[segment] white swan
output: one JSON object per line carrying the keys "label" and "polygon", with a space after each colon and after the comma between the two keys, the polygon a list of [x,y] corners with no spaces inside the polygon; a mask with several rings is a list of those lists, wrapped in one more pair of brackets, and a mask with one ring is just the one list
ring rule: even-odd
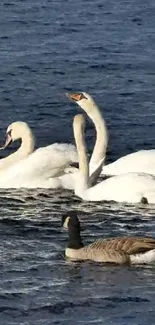
{"label": "white swan", "polygon": [[[68,97],[74,101],[85,111],[87,115],[93,122],[95,126],[96,132],[96,141],[90,161],[89,166],[89,180],[92,185],[96,184],[98,177],[99,176],[102,169],[102,165],[104,161],[108,142],[108,138],[106,124],[96,104],[90,95],[84,92],[80,92],[82,93],[66,93],[67,97]],[[71,173],[69,174],[65,174],[59,177],[59,181],[61,182],[61,187],[69,189],[74,189],[75,185],[75,178],[78,178],[79,172],[78,168],[75,172],[73,168],[71,168]]]}
{"label": "white swan", "polygon": [[[71,161],[74,151],[76,160],[78,160],[77,152],[74,145],[60,144],[61,145],[56,144],[50,145],[46,147],[37,149],[36,151],[32,152],[34,148],[34,138],[31,130],[25,122],[14,122],[8,127],[7,131],[6,142],[2,148],[6,148],[10,143],[21,137],[22,141],[21,146],[15,153],[6,158],[2,159],[3,163],[2,165],[7,168],[0,169],[0,188],[48,188],[62,188],[74,189],[75,185],[75,179],[78,179],[79,175],[79,170],[69,166],[69,158]],[[95,170],[91,173],[90,182],[95,185],[101,170],[101,160]],[[70,157],[67,148],[70,148]],[[68,174],[68,169],[72,172]]]}
{"label": "white swan", "polygon": [[0,160],[0,187],[42,187],[40,184],[44,185],[43,187],[61,187],[61,182],[57,179],[51,180],[51,178],[60,176],[65,174],[65,168],[69,166],[70,163],[78,161],[77,151],[74,145],[68,144],[57,144],[57,143],[38,149],[34,151],[34,137],[31,130],[27,124],[23,122],[18,121],[13,123],[8,127],[6,135],[6,140],[5,145],[1,148],[6,148],[10,143],[18,139],[21,139],[21,145],[19,149],[14,153],[5,158]]}
{"label": "white swan", "polygon": [[100,111],[98,107],[93,99],[89,94],[85,92],[80,92],[82,93],[72,93],[66,94],[74,101],[85,111],[88,116],[92,121],[94,124],[96,131],[96,140],[91,158],[89,164],[89,170],[91,176],[94,171],[95,171],[99,164],[101,160],[104,160],[106,156],[106,152],[108,143],[108,133],[105,120],[104,120]]}
{"label": "white swan", "polygon": [[94,201],[100,201],[102,200],[122,202],[135,203],[141,202],[144,196],[149,203],[155,203],[155,177],[151,175],[146,174],[130,173],[122,175],[115,176],[105,180],[98,184],[92,187],[89,186],[89,170],[87,157],[86,152],[86,148],[84,140],[84,133],[85,121],[83,115],[76,115],[74,119],[73,127],[74,131],[74,135],[79,157],[79,168],[81,174],[77,181],[75,185],[75,194],[82,198],[83,200]]}
{"label": "white swan", "polygon": [[[139,172],[151,174],[155,175],[155,149],[149,150],[142,150],[127,155],[120,158],[114,162],[110,164],[103,166],[103,170],[101,174],[106,175],[118,175],[130,172]],[[98,107],[90,95],[86,93],[81,93],[81,95],[72,98],[80,106],[87,112],[89,106],[89,116],[91,113],[91,118],[95,125],[98,135],[99,141],[95,143],[98,147],[92,156],[90,163],[90,168],[94,170],[96,166],[96,162],[98,163],[103,156],[106,156],[107,140],[108,135],[107,134],[107,130],[105,122]],[[102,136],[104,138],[104,142],[101,146]],[[100,150],[101,147],[101,152]]]}
{"label": "white swan", "polygon": [[[20,138],[21,138],[21,146],[16,152],[5,158],[0,160],[0,172],[1,176],[0,183],[0,187],[11,187],[15,188],[20,187],[27,187],[31,188],[40,187],[50,187],[54,188],[61,187],[74,190],[75,178],[78,178],[78,169],[72,167],[68,167],[69,162],[77,161],[77,154],[74,145],[62,144],[55,144],[36,150],[33,154],[34,146],[34,137],[32,131],[26,123],[17,121],[13,123],[7,128],[6,137],[6,141],[2,149],[6,148],[10,143]],[[90,180],[91,184],[95,184],[101,171],[101,160],[104,160],[104,153],[106,152],[107,142],[107,132],[104,120],[99,124],[95,124],[97,137],[90,163]],[[81,108],[86,112],[90,119],[95,119],[96,122],[102,118],[100,111],[96,109],[92,110],[92,102],[95,107],[95,102],[91,99],[91,103],[82,99],[90,98],[89,94],[84,93],[76,94],[66,94],[70,98],[82,102]],[[68,152],[70,156],[67,158]],[[6,169],[8,173],[4,173]]]}

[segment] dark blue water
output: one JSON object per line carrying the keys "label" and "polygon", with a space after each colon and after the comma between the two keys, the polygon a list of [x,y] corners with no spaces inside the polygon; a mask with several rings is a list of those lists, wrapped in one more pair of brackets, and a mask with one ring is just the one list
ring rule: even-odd
{"label": "dark blue water", "polygon": [[[37,139],[37,147],[55,142],[73,142],[72,118],[80,110],[64,96],[66,91],[85,91],[91,94],[100,106],[107,122],[110,136],[107,161],[112,161],[125,154],[143,148],[155,148],[155,0],[116,1],[112,0],[87,0],[71,1],[51,0],[38,1],[1,0],[0,8],[0,138],[2,143],[6,127],[11,121],[20,120],[28,122],[33,129]],[[107,267],[90,263],[72,263],[65,261],[63,253],[67,242],[67,235],[61,228],[61,216],[63,212],[73,208],[78,210],[82,224],[84,242],[90,242],[101,236],[130,235],[155,235],[155,207],[125,206],[118,204],[104,204],[83,203],[70,192],[65,190],[57,191],[52,190],[44,191],[0,191],[0,277],[0,325],[24,325],[61,324],[65,325],[88,324],[154,325],[155,313],[154,309],[155,293],[155,267],[130,268]],[[90,122],[87,129],[87,138],[89,150],[93,149],[94,130]],[[7,155],[11,149],[0,154]]]}

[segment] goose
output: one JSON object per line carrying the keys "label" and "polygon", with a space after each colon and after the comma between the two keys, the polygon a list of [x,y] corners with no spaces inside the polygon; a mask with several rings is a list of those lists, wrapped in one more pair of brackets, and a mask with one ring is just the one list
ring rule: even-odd
{"label": "goose", "polygon": [[[134,172],[138,173],[140,172],[155,175],[155,149],[148,150],[141,150],[127,155],[120,158],[114,162],[107,165],[103,165],[103,169],[101,175],[118,175],[130,172]],[[82,93],[77,93],[70,97],[82,108],[87,112],[88,109],[90,113],[92,121],[94,122],[98,135],[98,142],[95,143],[98,148],[94,153],[91,158],[90,165],[90,169],[95,169],[96,165],[104,155],[106,158],[106,153],[108,138],[107,130],[106,125],[99,108],[90,95],[84,92]],[[102,136],[104,138],[104,142],[101,146],[102,140]]]}
{"label": "goose", "polygon": [[68,229],[69,236],[68,245],[65,251],[65,256],[70,259],[74,261],[79,261],[90,260],[96,262],[106,263],[125,264],[153,264],[155,261],[155,239],[147,237],[118,237],[102,239],[99,239],[90,244],[86,246],[83,244],[80,233],[81,231],[80,223],[77,215],[75,211],[71,211],[71,212],[67,214],[62,216],[62,226],[66,229]]}
{"label": "goose", "polygon": [[79,168],[80,172],[77,180],[75,180],[75,194],[84,200],[89,201],[103,201],[101,200],[111,201],[133,203],[137,203],[145,201],[149,203],[155,203],[155,176],[143,173],[129,173],[121,175],[114,176],[110,178],[106,179],[94,186],[91,186],[89,182],[89,172],[88,159],[86,153],[86,147],[84,139],[85,120],[82,114],[79,114],[74,117],[73,126],[74,136],[77,149],[79,157]]}

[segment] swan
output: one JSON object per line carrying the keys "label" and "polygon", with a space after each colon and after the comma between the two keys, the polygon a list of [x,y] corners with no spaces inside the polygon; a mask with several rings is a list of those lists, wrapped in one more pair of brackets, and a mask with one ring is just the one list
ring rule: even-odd
{"label": "swan", "polygon": [[[0,183],[0,187],[10,187],[14,188],[23,187],[33,188],[40,187],[48,188],[50,187],[55,188],[59,187],[70,189],[74,189],[75,178],[78,178],[78,168],[68,167],[69,163],[78,161],[76,149],[73,145],[63,144],[54,144],[34,151],[35,140],[32,131],[26,122],[17,121],[9,125],[6,132],[6,140],[4,145],[0,149],[5,149],[13,142],[21,138],[21,146],[16,152],[0,160],[0,172],[1,176]],[[97,137],[90,164],[90,180],[91,184],[96,184],[96,181],[101,171],[101,160],[105,160],[103,154],[106,150],[107,145],[106,126],[103,121],[99,126],[95,124]],[[85,103],[80,107],[86,112],[90,119],[94,118],[94,113],[92,113],[91,105]],[[86,93],[77,94],[71,93],[66,95],[72,99],[79,99],[87,95]],[[100,112],[96,110],[96,119],[102,117]]]}
{"label": "swan", "polygon": [[65,256],[74,261],[81,260],[89,260],[97,262],[105,263],[126,264],[150,264],[155,263],[155,239],[147,237],[127,237],[101,238],[86,246],[84,246],[80,235],[81,229],[79,220],[77,215],[75,211],[72,211],[67,214],[62,216],[62,226],[66,229],[68,229],[69,236],[68,245],[65,251]]}
{"label": "swan", "polygon": [[[6,140],[4,145],[0,149],[5,149],[13,142],[21,138],[21,146],[16,152],[0,160],[0,188],[49,188],[61,188],[74,189],[75,178],[78,178],[78,169],[74,167],[70,167],[70,163],[78,161],[78,158],[76,148],[71,144],[57,144],[57,143],[38,149],[34,151],[35,141],[32,131],[26,122],[18,121],[9,125],[6,132]],[[99,174],[100,174],[100,170],[96,169],[91,175],[90,181],[95,184]]]}
{"label": "swan", "polygon": [[4,145],[0,149],[4,149],[8,147],[11,143],[21,138],[21,144],[18,150],[12,154],[7,157],[0,160],[0,171],[4,170],[13,165],[19,161],[24,159],[33,154],[33,159],[39,160],[40,165],[43,159],[45,162],[45,156],[50,164],[50,169],[56,169],[56,172],[52,172],[52,177],[56,173],[57,175],[57,170],[68,164],[72,162],[78,162],[77,152],[75,146],[71,144],[61,144],[55,143],[51,145],[38,149],[34,151],[35,141],[32,131],[26,122],[18,121],[9,125],[6,132],[6,140]]}
{"label": "swan", "polygon": [[[20,148],[14,153],[6,158],[0,160],[0,173],[3,172],[0,183],[0,187],[33,187],[31,188],[40,187],[51,187],[55,188],[60,187],[74,190],[75,178],[78,178],[78,169],[69,166],[64,168],[64,164],[66,166],[66,161],[62,155],[68,153],[68,148],[70,148],[71,154],[73,150],[73,157],[70,158],[71,162],[77,161],[77,154],[74,147],[72,145],[64,144],[54,144],[45,148],[41,148],[35,151],[35,154],[32,154],[35,142],[33,134],[27,123],[18,121],[13,123],[7,128],[6,137],[6,141],[4,145],[1,149],[5,149],[10,144],[20,138],[22,140]],[[101,161],[105,159],[104,155],[106,151],[108,139],[106,125],[104,120],[93,99],[86,93],[67,93],[66,95],[71,99],[80,103],[80,107],[84,110],[90,119],[94,122],[96,130],[96,141],[90,162],[90,184],[95,185],[102,168]],[[4,173],[4,169],[8,168],[11,167],[8,174]],[[23,161],[19,164],[14,164],[21,160]],[[52,160],[50,154],[51,150],[53,155]],[[37,163],[37,160],[41,161],[41,165]],[[97,123],[97,121],[102,121],[102,123]],[[42,172],[44,177],[40,177]],[[24,161],[25,157],[29,158]]]}
{"label": "swan", "polygon": [[108,133],[106,123],[97,105],[93,99],[88,93],[84,92],[79,92],[81,93],[67,93],[66,95],[80,106],[80,108],[86,112],[87,116],[91,119],[94,124],[96,131],[96,141],[91,158],[89,164],[89,171],[91,176],[94,171],[95,171],[101,160],[105,161],[107,147],[108,145]]}
{"label": "swan", "polygon": [[121,202],[136,203],[143,202],[144,197],[148,203],[155,203],[155,176],[143,173],[129,173],[121,175],[114,176],[105,180],[94,186],[89,185],[89,172],[88,159],[86,153],[86,147],[84,139],[85,120],[82,114],[80,114],[75,116],[74,120],[73,125],[74,136],[79,157],[79,166],[80,174],[78,178],[75,183],[75,194],[84,200],[89,201],[103,201],[101,200]]}
{"label": "swan", "polygon": [[[34,151],[35,140],[32,131],[26,122],[18,121],[9,125],[6,132],[6,139],[5,143],[0,149],[5,149],[8,145],[17,140],[21,138],[21,144],[18,150],[12,154],[7,157],[0,160],[0,187],[30,187],[41,187],[42,183],[44,187],[61,187],[61,183],[58,177],[65,174],[65,169],[73,162],[78,162],[78,158],[76,149],[74,145],[70,144],[61,144],[55,143],[51,145],[44,147],[38,149]],[[58,179],[50,179],[55,177]]]}
{"label": "swan", "polygon": [[[139,173],[139,172],[151,174],[155,175],[155,148],[150,150],[142,150],[127,155],[120,158],[114,162],[107,165],[103,165],[103,169],[101,175],[118,175],[130,172],[134,172]],[[106,157],[106,153],[108,138],[107,130],[106,125],[99,108],[96,104],[93,99],[89,94],[85,93],[80,93],[75,96],[72,96],[72,99],[82,108],[87,112],[89,106],[89,111],[91,115],[91,118],[95,125],[98,133],[98,142],[96,142],[97,149],[92,156],[90,163],[90,169],[95,169],[96,162],[100,161],[103,155]],[[105,140],[103,146],[101,146],[101,153],[100,150],[100,142],[102,142],[102,136]]]}
{"label": "swan", "polygon": [[[108,134],[105,120],[103,118],[100,111],[90,95],[84,92],[80,92],[82,93],[66,93],[67,98],[68,97],[75,102],[85,111],[87,115],[93,122],[95,126],[96,132],[96,141],[91,158],[89,164],[89,182],[93,185],[95,184],[102,169],[102,165],[105,159],[105,156],[108,143]],[[65,174],[59,177],[59,181],[61,182],[61,187],[69,189],[74,189],[75,179],[76,178],[78,178],[79,172],[78,167],[77,169],[69,168],[68,168]],[[71,172],[68,175],[67,172]]]}

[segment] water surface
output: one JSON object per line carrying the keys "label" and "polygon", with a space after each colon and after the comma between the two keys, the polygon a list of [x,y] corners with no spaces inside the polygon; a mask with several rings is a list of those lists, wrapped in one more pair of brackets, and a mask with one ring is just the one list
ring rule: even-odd
{"label": "water surface", "polygon": [[[72,117],[81,110],[64,96],[66,91],[85,91],[91,94],[100,106],[107,123],[109,131],[109,145],[107,155],[107,163],[125,154],[144,148],[154,148],[155,130],[155,107],[155,33],[155,4],[153,0],[119,1],[84,0],[76,1],[58,1],[2,0],[0,6],[0,42],[1,46],[0,57],[1,66],[0,73],[0,99],[1,103],[0,118],[0,138],[2,143],[7,125],[16,120],[27,121],[32,128],[37,139],[36,147],[56,142],[73,142],[72,125]],[[75,197],[72,192],[63,190],[41,190],[26,190],[0,190],[0,252],[1,256],[0,271],[1,275],[0,292],[0,324],[4,325],[85,324],[154,325],[155,275],[155,266],[141,267],[114,267],[89,263],[72,263],[64,259],[64,251],[67,244],[67,233],[61,229],[61,217],[64,212],[74,208],[78,211],[82,226],[83,242],[88,243],[101,236],[132,235],[155,236],[154,206],[125,206],[113,203],[86,203]],[[94,142],[94,128],[88,121],[87,134],[88,147],[91,152]],[[0,153],[1,157],[12,152],[12,148]]]}

